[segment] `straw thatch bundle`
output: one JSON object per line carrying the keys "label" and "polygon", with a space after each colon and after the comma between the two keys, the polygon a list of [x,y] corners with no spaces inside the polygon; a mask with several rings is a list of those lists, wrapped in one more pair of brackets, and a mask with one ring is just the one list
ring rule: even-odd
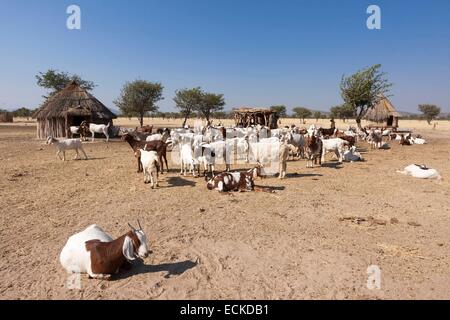
{"label": "straw thatch bundle", "polygon": [[106,124],[117,117],[110,110],[91,94],[87,91],[79,86],[77,82],[71,81],[65,88],[48,99],[38,110],[34,115],[37,120],[37,135],[39,139],[43,139],[51,135],[55,137],[70,137],[70,132],[69,127],[73,125],[78,125],[84,120],[90,122]]}

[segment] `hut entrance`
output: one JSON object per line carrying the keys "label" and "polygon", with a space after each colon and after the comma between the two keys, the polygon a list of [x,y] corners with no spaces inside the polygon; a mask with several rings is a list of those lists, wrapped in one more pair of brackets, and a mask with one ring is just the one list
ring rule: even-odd
{"label": "hut entrance", "polygon": [[80,126],[80,124],[84,121],[90,122],[90,117],[82,116],[71,116],[68,120],[69,127],[70,126]]}
{"label": "hut entrance", "polygon": [[393,126],[394,118],[393,116],[389,116],[389,118],[387,120],[387,126],[391,127]]}

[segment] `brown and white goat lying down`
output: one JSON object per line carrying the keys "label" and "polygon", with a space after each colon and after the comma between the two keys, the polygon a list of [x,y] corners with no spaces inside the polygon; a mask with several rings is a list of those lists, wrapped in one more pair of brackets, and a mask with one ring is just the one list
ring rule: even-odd
{"label": "brown and white goat lying down", "polygon": [[207,181],[207,188],[210,190],[217,190],[220,192],[238,191],[242,192],[249,191],[253,191],[255,187],[254,181],[260,174],[261,167],[259,164],[254,168],[244,172],[223,172],[213,176],[208,181],[206,176],[205,178]]}
{"label": "brown and white goat lying down", "polygon": [[60,256],[60,262],[65,269],[70,273],[87,273],[91,278],[108,279],[114,274],[118,273],[119,270],[128,266],[128,262],[137,258],[146,258],[149,253],[146,236],[142,230],[138,221],[139,229],[136,229],[130,225],[131,231],[114,240],[99,227],[95,224],[78,233],[71,236],[62,250]]}

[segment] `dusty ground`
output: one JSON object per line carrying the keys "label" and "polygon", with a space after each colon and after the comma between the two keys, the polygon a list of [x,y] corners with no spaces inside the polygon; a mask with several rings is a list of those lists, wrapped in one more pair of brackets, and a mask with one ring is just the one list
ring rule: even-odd
{"label": "dusty ground", "polygon": [[[34,124],[0,125],[0,297],[6,299],[208,299],[213,298],[236,299],[380,299],[450,298],[450,136],[446,126],[439,126],[433,132],[421,123],[419,132],[431,143],[421,146],[402,147],[394,143],[389,151],[365,151],[366,162],[338,165],[332,161],[322,168],[306,169],[304,161],[288,162],[289,177],[284,182],[272,177],[258,181],[259,185],[283,187],[278,193],[235,193],[227,196],[207,190],[203,179],[180,177],[176,169],[160,178],[161,189],[153,190],[143,183],[143,175],[136,173],[136,162],[128,145],[119,141],[86,143],[85,148],[91,159],[87,161],[68,161],[64,163],[56,159],[54,148],[45,146],[35,139]],[[95,222],[115,237],[127,232],[127,222],[133,222],[139,217],[148,235],[153,254],[130,271],[109,282],[88,279],[83,275],[80,290],[69,290],[66,285],[68,276],[59,263],[58,256],[68,237]],[[438,170],[444,178],[442,182],[417,180],[394,172],[412,163],[424,163]],[[367,290],[367,267],[376,264],[381,268],[381,290]],[[369,219],[363,221],[341,219],[352,216]]]}

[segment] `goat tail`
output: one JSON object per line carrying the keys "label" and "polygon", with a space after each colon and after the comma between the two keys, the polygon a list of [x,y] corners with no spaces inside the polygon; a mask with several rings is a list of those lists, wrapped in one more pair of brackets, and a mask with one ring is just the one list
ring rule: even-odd
{"label": "goat tail", "polygon": [[107,128],[109,128],[111,125],[111,121],[109,122],[108,123],[106,127]]}

